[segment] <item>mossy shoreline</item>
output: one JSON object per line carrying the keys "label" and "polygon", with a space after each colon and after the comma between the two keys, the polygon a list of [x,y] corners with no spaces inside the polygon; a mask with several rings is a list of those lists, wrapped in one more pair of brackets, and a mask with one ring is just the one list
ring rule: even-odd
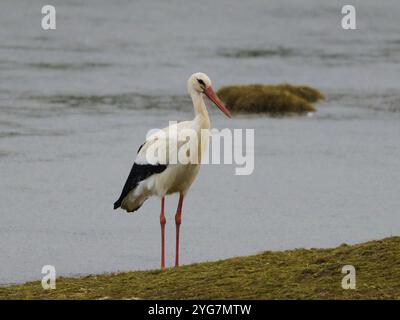
{"label": "mossy shoreline", "polygon": [[[86,276],[78,278],[57,278],[57,290],[43,290],[39,281],[4,287],[0,287],[0,299],[400,299],[400,236],[353,245],[344,245],[329,249],[297,249],[285,251],[265,252],[256,255],[234,258],[213,262],[199,263],[165,270],[141,271]],[[341,286],[342,278],[346,275],[341,272],[344,265],[354,265],[356,272],[356,289],[343,290]]]}

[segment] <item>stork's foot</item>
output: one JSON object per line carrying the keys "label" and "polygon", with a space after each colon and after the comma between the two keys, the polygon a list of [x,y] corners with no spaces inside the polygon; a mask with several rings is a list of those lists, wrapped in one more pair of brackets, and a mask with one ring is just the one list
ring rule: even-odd
{"label": "stork's foot", "polygon": [[176,252],[175,263],[175,267],[179,267],[179,238],[180,230],[181,220],[181,216],[177,214],[176,214],[175,218],[176,228]]}

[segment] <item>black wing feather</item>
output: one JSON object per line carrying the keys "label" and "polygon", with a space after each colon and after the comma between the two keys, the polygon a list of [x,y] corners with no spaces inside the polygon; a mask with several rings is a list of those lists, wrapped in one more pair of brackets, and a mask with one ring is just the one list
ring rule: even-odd
{"label": "black wing feather", "polygon": [[139,182],[151,176],[151,175],[160,173],[164,171],[167,167],[167,165],[155,164],[157,165],[145,164],[140,164],[134,163],[124,186],[121,194],[118,200],[114,204],[114,210],[120,207],[123,200],[129,193],[132,190],[138,186]]}

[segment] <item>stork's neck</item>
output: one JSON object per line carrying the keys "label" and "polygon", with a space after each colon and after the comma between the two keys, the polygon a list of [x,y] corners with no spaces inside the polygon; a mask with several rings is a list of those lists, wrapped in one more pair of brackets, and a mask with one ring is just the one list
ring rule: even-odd
{"label": "stork's neck", "polygon": [[195,116],[194,121],[198,124],[200,128],[204,128],[209,129],[210,127],[210,122],[206,106],[203,98],[203,94],[200,93],[196,91],[192,91],[190,94],[193,103],[195,114]]}

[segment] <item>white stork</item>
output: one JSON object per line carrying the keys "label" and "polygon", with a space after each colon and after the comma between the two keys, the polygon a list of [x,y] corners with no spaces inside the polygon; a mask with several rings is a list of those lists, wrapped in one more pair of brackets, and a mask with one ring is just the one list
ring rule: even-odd
{"label": "white stork", "polygon": [[[160,215],[161,235],[161,269],[165,269],[165,228],[166,220],[164,212],[164,201],[165,195],[179,192],[180,196],[175,217],[176,229],[176,249],[175,266],[179,266],[179,234],[183,201],[187,192],[198,173],[202,157],[208,146],[210,122],[203,95],[207,96],[226,116],[231,117],[230,113],[212,89],[211,82],[208,76],[203,73],[194,73],[187,81],[188,92],[192,99],[195,115],[193,120],[176,123],[153,134],[139,147],[135,161],[119,198],[114,204],[114,209],[121,208],[129,212],[133,212],[139,209],[146,199],[154,195],[161,197],[161,211]],[[185,164],[176,161],[172,161],[171,156],[174,152],[177,154],[182,151],[188,154],[192,152],[190,159],[198,159]],[[187,139],[187,130],[194,132],[198,139]],[[196,148],[191,148],[190,143],[196,142]]]}

